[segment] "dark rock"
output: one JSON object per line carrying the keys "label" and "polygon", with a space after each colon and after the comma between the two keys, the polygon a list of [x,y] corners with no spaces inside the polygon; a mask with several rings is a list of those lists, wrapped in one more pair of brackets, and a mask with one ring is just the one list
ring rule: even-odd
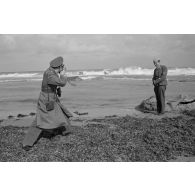
{"label": "dark rock", "polygon": [[88,115],[88,112],[82,113],[77,111],[73,112],[78,115]]}
{"label": "dark rock", "polygon": [[8,118],[9,119],[13,118],[14,116],[13,115],[9,115]]}
{"label": "dark rock", "polygon": [[31,116],[33,116],[37,114],[33,112],[32,112],[28,114]]}
{"label": "dark rock", "polygon": [[112,115],[108,116],[105,116],[105,118],[109,118],[118,117],[117,115]]}
{"label": "dark rock", "polygon": [[28,116],[23,114],[18,114],[17,117],[20,118]]}

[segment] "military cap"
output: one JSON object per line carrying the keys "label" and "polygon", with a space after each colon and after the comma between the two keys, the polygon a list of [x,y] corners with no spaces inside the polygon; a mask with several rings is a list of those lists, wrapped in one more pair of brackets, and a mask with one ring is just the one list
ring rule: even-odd
{"label": "military cap", "polygon": [[60,55],[60,57],[58,57],[54,59],[50,62],[50,67],[55,68],[56,68],[62,65],[63,63],[63,59]]}

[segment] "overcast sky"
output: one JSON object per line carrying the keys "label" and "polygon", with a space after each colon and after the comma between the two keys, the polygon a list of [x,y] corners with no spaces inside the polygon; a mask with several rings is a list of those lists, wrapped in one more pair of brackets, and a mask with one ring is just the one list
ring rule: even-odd
{"label": "overcast sky", "polygon": [[195,67],[195,35],[0,35],[0,72],[13,71],[45,70],[49,66],[49,62],[55,57],[62,56],[69,69],[87,69],[110,68],[115,68],[133,66],[138,66],[148,68],[153,68],[152,59],[155,57],[161,59],[162,63],[167,65],[169,67]]}

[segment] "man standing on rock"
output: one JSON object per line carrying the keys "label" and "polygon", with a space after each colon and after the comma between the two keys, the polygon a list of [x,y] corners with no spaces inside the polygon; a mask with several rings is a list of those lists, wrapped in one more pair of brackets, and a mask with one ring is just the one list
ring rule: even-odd
{"label": "man standing on rock", "polygon": [[156,95],[157,109],[157,113],[160,114],[164,114],[165,110],[165,92],[167,84],[167,67],[165,65],[161,65],[160,60],[161,59],[154,59],[153,62],[155,67],[153,77],[152,79],[154,87],[155,97]]}

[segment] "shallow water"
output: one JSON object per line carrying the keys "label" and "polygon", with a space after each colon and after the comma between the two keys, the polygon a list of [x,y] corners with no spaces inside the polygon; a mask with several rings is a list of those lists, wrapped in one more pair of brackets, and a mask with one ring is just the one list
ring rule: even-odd
{"label": "shallow water", "polygon": [[[99,77],[95,79],[79,80],[76,87],[70,86],[68,83],[62,90],[62,95],[61,100],[66,107],[72,111],[83,111],[91,109],[92,110],[98,108],[98,109],[105,108],[113,110],[114,109],[118,109],[122,110],[131,109],[138,105],[142,100],[154,95],[153,88],[151,80],[151,76],[114,76],[110,77]],[[41,79],[37,80],[18,80],[6,82],[0,82],[1,93],[0,94],[0,118],[5,118],[9,115],[13,115],[15,116],[19,113],[25,114],[29,114],[31,112],[36,112],[36,105],[37,99],[39,95],[41,84]],[[180,94],[188,94],[190,98],[195,98],[195,76],[170,76],[166,92],[166,97],[168,98],[176,96]],[[118,113],[110,113],[111,115]]]}

